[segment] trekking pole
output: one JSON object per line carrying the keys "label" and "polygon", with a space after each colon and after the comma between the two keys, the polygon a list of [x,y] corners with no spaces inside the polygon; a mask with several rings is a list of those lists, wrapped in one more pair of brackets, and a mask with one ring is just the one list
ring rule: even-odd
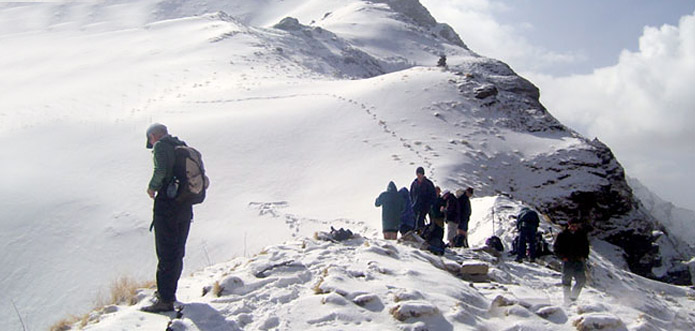
{"label": "trekking pole", "polygon": [[494,237],[495,233],[495,225],[494,227],[495,219],[495,211],[494,206],[493,204],[492,211],[492,230],[493,232],[492,234]]}

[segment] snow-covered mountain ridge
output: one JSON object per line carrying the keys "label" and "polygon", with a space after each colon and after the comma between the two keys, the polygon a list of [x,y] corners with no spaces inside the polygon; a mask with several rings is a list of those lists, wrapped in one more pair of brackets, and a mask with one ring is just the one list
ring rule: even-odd
{"label": "snow-covered mountain ridge", "polygon": [[[186,257],[187,272],[251,253],[287,239],[309,237],[327,224],[307,220],[331,220],[336,226],[364,222],[360,231],[366,237],[378,237],[379,213],[372,201],[390,179],[407,187],[416,166],[425,165],[429,177],[446,190],[472,185],[480,196],[504,193],[546,212],[556,222],[587,212],[599,230],[596,235],[626,249],[631,269],[664,280],[685,278],[687,271],[679,261],[688,253],[667,250],[670,241],[660,241],[662,252],[652,245],[658,238],[652,218],[636,208],[621,167],[605,145],[580,137],[553,118],[538,101],[538,89],[500,62],[476,55],[415,1],[268,0],[262,1],[118,1],[60,4],[5,4],[0,7],[3,46],[14,51],[0,54],[0,70],[11,79],[1,81],[0,139],[14,157],[3,161],[0,217],[6,230],[0,236],[6,252],[0,273],[3,292],[16,303],[21,316],[42,326],[77,307],[87,307],[95,291],[122,274],[151,279],[154,269],[154,255],[149,227],[151,204],[142,191],[151,170],[151,156],[143,147],[143,130],[154,121],[164,122],[179,136],[202,151],[213,183],[206,204],[198,207]],[[255,206],[284,206],[287,217],[265,220]],[[18,327],[17,314],[5,299],[1,317]],[[442,53],[448,57],[449,70],[433,67]]]}
{"label": "snow-covered mountain ridge", "polygon": [[[137,309],[148,302],[153,290],[142,290],[137,294],[138,302],[135,306],[112,305],[90,314],[80,325],[86,330],[159,329],[169,326],[173,330],[348,330],[358,328],[368,330],[623,330],[687,330],[695,323],[694,290],[656,282],[616,268],[608,259],[594,251],[590,256],[590,285],[575,304],[563,303],[557,260],[547,255],[534,264],[512,262],[507,256],[496,257],[481,250],[456,249],[448,251],[440,257],[419,249],[417,244],[407,241],[398,243],[358,236],[342,242],[334,241],[327,232],[319,232],[314,236],[267,247],[252,258],[239,258],[206,268],[181,281],[179,297],[183,304],[182,316],[176,319],[175,314],[145,314]],[[503,197],[475,198],[477,210],[471,229],[487,230],[494,217],[505,219],[519,211],[521,205]],[[509,245],[513,225],[504,222],[497,230]],[[487,231],[477,231],[470,239],[473,247],[482,247]],[[596,241],[592,244],[604,253],[610,251],[609,243]],[[276,209],[266,217],[282,217],[282,210]],[[354,223],[347,226],[358,230],[362,224]],[[541,227],[546,230],[554,226],[544,222]]]}

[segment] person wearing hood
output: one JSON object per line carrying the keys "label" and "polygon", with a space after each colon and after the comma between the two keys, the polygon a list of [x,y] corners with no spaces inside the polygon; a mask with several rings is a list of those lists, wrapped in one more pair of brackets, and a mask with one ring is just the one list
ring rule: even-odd
{"label": "person wearing hood", "polygon": [[156,254],[158,259],[156,275],[157,291],[153,304],[142,308],[143,311],[155,313],[173,311],[176,298],[177,284],[183,269],[183,259],[185,252],[185,246],[193,216],[192,205],[188,203],[179,203],[167,194],[167,189],[174,176],[175,146],[186,146],[185,142],[168,134],[167,127],[159,123],[154,123],[146,131],[147,140],[145,148],[152,149],[154,164],[154,170],[147,189],[148,196],[154,200],[153,219],[150,229],[154,228]]}
{"label": "person wearing hood", "polygon": [[399,230],[402,236],[415,228],[415,215],[413,210],[409,192],[406,187],[402,187],[399,191],[399,193],[404,203],[402,212],[401,217]]}
{"label": "person wearing hood", "polygon": [[392,180],[388,185],[386,191],[381,193],[377,198],[375,202],[375,207],[382,207],[382,229],[384,235],[384,239],[388,239],[393,240],[397,239],[397,235],[403,210],[404,202],[397,190],[396,184]]}

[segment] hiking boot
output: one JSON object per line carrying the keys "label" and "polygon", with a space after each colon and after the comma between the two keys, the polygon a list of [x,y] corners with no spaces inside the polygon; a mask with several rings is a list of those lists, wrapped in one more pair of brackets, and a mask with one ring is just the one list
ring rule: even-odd
{"label": "hiking boot", "polygon": [[522,263],[523,261],[523,259],[521,258],[516,258],[514,261],[518,263]]}
{"label": "hiking boot", "polygon": [[140,311],[152,313],[156,313],[174,311],[174,303],[172,302],[157,301],[151,305],[142,307]]}

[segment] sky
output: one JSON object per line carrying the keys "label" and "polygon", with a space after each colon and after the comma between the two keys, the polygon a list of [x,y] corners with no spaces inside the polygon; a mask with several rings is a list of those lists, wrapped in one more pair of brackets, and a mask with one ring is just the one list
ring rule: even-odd
{"label": "sky", "polygon": [[695,95],[692,88],[695,84],[695,0],[653,1],[640,0],[582,1],[524,0],[516,1],[484,0],[421,0],[437,20],[451,25],[472,51],[507,62],[515,71],[533,82],[541,91],[541,101],[561,122],[591,139],[596,137],[610,147],[629,175],[638,179],[662,198],[679,206],[695,210],[695,195],[691,194],[689,188],[695,186],[695,179],[691,174],[695,160]]}

